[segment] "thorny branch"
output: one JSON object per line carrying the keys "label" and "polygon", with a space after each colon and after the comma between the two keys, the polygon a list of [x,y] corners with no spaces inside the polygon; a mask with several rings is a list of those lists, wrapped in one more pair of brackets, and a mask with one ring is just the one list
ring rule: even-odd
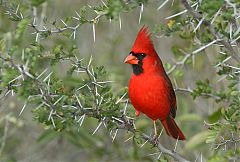
{"label": "thorny branch", "polygon": [[216,143],[214,149],[218,149],[223,146],[225,147],[225,151],[226,150],[227,144],[235,145],[235,150],[236,152],[236,147],[237,143],[239,143],[240,142],[240,138],[236,139],[235,138],[233,134],[232,132],[232,137],[229,139],[225,139],[222,135],[220,139],[221,141],[218,143]]}
{"label": "thorny branch", "polygon": [[[75,11],[77,17],[75,17],[73,16],[74,19],[77,20],[77,24],[75,26],[71,26],[69,25],[61,19],[60,21],[61,21],[64,26],[65,27],[59,27],[55,24],[57,23],[53,23],[54,27],[49,29],[45,26],[43,25],[42,27],[38,25],[36,19],[33,19],[33,22],[30,24],[28,25],[31,27],[35,30],[35,32],[31,34],[36,34],[36,40],[34,41],[38,42],[39,40],[39,35],[44,33],[49,35],[57,33],[61,33],[68,30],[71,31],[72,31],[71,38],[72,36],[74,40],[76,37],[76,33],[79,28],[82,24],[80,20],[81,20],[81,16]],[[93,24],[94,42],[95,40],[95,24],[98,22],[100,18],[106,14],[107,13],[103,13],[99,14],[94,18],[86,21]]]}
{"label": "thorny branch", "polygon": [[175,63],[171,68],[171,70],[170,68],[167,72],[168,75],[172,73],[177,67],[177,66],[181,66],[185,64],[185,63],[188,59],[189,58],[193,56],[195,54],[191,53],[186,53],[183,51],[181,52],[185,54],[185,56],[182,60]]}
{"label": "thorny branch", "polygon": [[[83,23],[81,22],[82,16],[81,18],[80,14],[76,11],[75,10],[76,16],[72,16],[73,19],[76,20],[76,25],[72,26],[69,25],[61,19],[60,18],[61,23],[65,26],[61,27],[56,25],[56,22],[52,22],[54,23],[52,24],[54,28],[49,28],[43,24],[44,13],[42,13],[41,18],[42,19],[38,22],[37,12],[37,8],[35,7],[34,6],[32,10],[33,12],[33,17],[32,24],[31,22],[28,26],[32,27],[34,30],[33,34],[35,35],[35,41],[38,42],[39,42],[41,36],[54,34],[61,33],[65,31],[70,31],[72,32],[71,36],[74,40],[76,37],[76,33],[79,28]],[[2,3],[1,5],[8,9],[5,13],[5,14],[14,19],[17,21],[20,21],[24,19],[24,17],[22,13],[19,8],[19,4],[17,7],[15,11],[4,3]],[[95,42],[95,25],[99,20],[102,16],[106,15],[108,13],[102,12],[103,13],[98,13],[95,11],[97,14],[94,18],[87,20],[82,20],[85,22],[94,24],[93,25],[94,40]],[[46,1],[43,5],[43,12],[46,12]]]}
{"label": "thorny branch", "polygon": [[[216,100],[220,100],[221,98],[220,97],[215,95],[211,93],[202,93],[201,96],[204,97],[210,97]],[[175,90],[176,92],[180,92],[193,93],[193,90],[189,88],[181,88],[177,87]]]}
{"label": "thorny branch", "polygon": [[230,54],[235,60],[240,61],[240,57],[238,51],[232,47],[231,43],[221,37],[219,33],[215,30],[211,24],[211,22],[210,22],[205,19],[204,19],[202,14],[194,10],[188,2],[187,0],[181,0],[182,3],[189,13],[196,19],[200,21],[208,28],[211,33],[215,38],[217,41],[218,39],[220,43],[228,50]]}
{"label": "thorny branch", "polygon": [[[238,61],[240,61],[240,57],[238,52],[237,50],[233,48],[232,43],[235,42],[240,48],[240,38],[236,40],[231,42],[231,43],[225,40],[219,35],[212,26],[212,22],[207,21],[202,15],[192,8],[198,4],[196,3],[195,3],[192,5],[191,5],[186,1],[188,0],[182,0],[183,5],[185,6],[186,10],[183,11],[177,14],[170,16],[165,19],[168,19],[177,16],[180,14],[186,13],[188,11],[197,19],[199,20],[199,23],[195,29],[196,30],[202,23],[206,25],[212,34],[215,38],[213,41],[197,49],[192,52],[188,53],[180,49],[180,53],[181,52],[186,55],[179,61],[174,64],[173,65],[167,72],[167,74],[171,74],[178,66],[183,66],[191,56],[194,62],[194,56],[211,45],[219,42],[229,51],[231,56]],[[238,29],[238,28],[235,17],[233,17],[231,21],[232,26],[235,30],[240,30],[240,28]],[[215,16],[219,15],[218,14],[217,12]],[[219,12],[221,9],[220,7]],[[213,20],[215,19],[214,17]]]}
{"label": "thorny branch", "polygon": [[[41,37],[44,37],[53,34],[57,34],[62,33],[66,31],[70,31],[71,32],[71,36],[74,40],[76,37],[76,33],[80,26],[86,23],[92,24],[93,36],[94,41],[95,43],[96,35],[95,26],[99,21],[101,17],[102,17],[109,13],[107,11],[99,12],[92,7],[93,6],[88,5],[88,7],[92,8],[93,10],[96,14],[96,16],[90,19],[83,18],[76,10],[75,12],[76,16],[72,16],[72,19],[76,21],[72,22],[72,23],[76,25],[68,25],[64,20],[60,19],[61,23],[62,23],[63,27],[57,25],[56,21],[55,20],[52,24],[53,27],[47,27],[47,26],[43,24],[44,12],[46,12],[46,8],[47,2],[43,3],[43,8],[40,21],[38,23],[37,8],[33,6],[33,14],[32,12],[33,17],[32,21],[28,26],[32,27],[34,30],[33,34],[35,35],[35,42],[39,42]],[[4,3],[0,5],[1,5],[8,9],[5,13],[5,14],[10,16],[8,17],[13,17],[16,21],[20,21],[24,19],[24,17],[22,13],[19,9],[19,4],[15,11],[11,9]],[[142,15],[143,9],[143,4],[141,4],[140,7],[139,23],[140,23]],[[119,26],[121,30],[121,18],[119,13]],[[128,1],[124,3],[127,5],[131,3],[131,1]],[[100,1],[102,2],[104,6],[109,7],[103,2],[105,1]],[[111,18],[110,21],[111,23]]]}
{"label": "thorny branch", "polygon": [[[0,55],[0,59],[4,60],[6,64],[7,62],[10,63],[10,67],[11,66],[17,70],[18,70],[21,75],[21,77],[17,77],[16,80],[20,79],[29,78],[33,79],[34,81],[34,82],[38,88],[41,95],[38,95],[42,97],[43,101],[43,103],[52,109],[52,114],[55,109],[55,106],[50,102],[52,101],[51,96],[48,89],[46,87],[45,83],[38,79],[38,77],[34,77],[34,75],[30,74],[28,67],[25,65],[16,65],[13,60],[14,59],[8,58],[7,59],[1,56]],[[26,101],[20,113],[20,116],[26,106],[27,102],[28,101]],[[8,91],[12,90],[10,89],[11,85],[8,86]],[[27,98],[30,99],[31,97]]]}
{"label": "thorny branch", "polygon": [[[98,119],[104,124],[108,122],[113,122],[117,124],[115,136],[114,139],[116,136],[117,130],[120,129],[131,132],[132,132],[134,136],[137,132],[143,140],[152,145],[156,148],[162,153],[166,154],[172,157],[176,160],[182,162],[188,162],[188,161],[174,150],[170,150],[166,148],[160,143],[158,141],[157,145],[154,138],[143,133],[135,129],[134,122],[132,118],[128,117],[125,113],[127,105],[125,105],[125,107],[121,117],[103,117],[99,112],[99,108],[95,106],[99,106],[99,94],[97,93],[98,83],[95,77],[90,69],[90,65],[91,61],[90,61],[89,65],[85,67],[79,64],[80,60],[76,58],[77,60],[72,59],[68,59],[73,63],[72,66],[78,66],[77,72],[81,70],[85,72],[90,79],[90,81],[94,86],[88,86],[91,93],[94,97],[94,99],[96,104],[93,108],[89,109],[90,108],[84,108],[81,104],[78,98],[77,99],[79,104],[75,105],[80,112],[80,114],[81,118],[77,120],[82,124],[83,121],[85,116],[92,117]],[[6,59],[2,57],[0,57],[0,59],[2,59],[6,62],[10,63],[11,66],[16,69],[19,70],[24,77],[30,77],[38,86],[40,92],[43,100],[43,104],[47,105],[50,109],[49,120],[51,120],[53,127],[55,127],[55,124],[52,115],[54,115],[57,117],[61,117],[53,110],[55,110],[55,106],[53,102],[52,95],[53,94],[49,94],[48,89],[50,85],[47,85],[41,81],[39,75],[38,77],[29,73],[26,69],[27,69],[27,67],[23,68],[19,68],[19,66],[14,63],[12,59]],[[95,133],[100,126],[100,123],[99,125],[94,132]],[[118,103],[122,102],[118,101]],[[121,101],[123,98],[122,96]],[[106,83],[108,83],[107,80]],[[72,106],[74,105],[69,105]]]}
{"label": "thorny branch", "polygon": [[[159,142],[157,144],[155,143],[155,139],[149,136],[144,133],[140,133],[142,134],[140,136],[149,143],[153,145],[155,147],[162,153],[166,154],[172,157],[176,160],[180,162],[189,162],[188,160],[183,157],[173,150],[170,150],[166,148]],[[123,129],[131,132],[135,134],[138,131],[136,130],[132,127],[132,126],[127,123],[124,123],[117,128],[122,129]]]}

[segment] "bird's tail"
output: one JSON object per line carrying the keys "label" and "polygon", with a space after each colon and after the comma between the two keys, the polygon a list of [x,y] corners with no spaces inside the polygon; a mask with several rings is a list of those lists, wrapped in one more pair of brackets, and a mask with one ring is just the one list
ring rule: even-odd
{"label": "bird's tail", "polygon": [[162,123],[165,129],[167,134],[172,137],[179,140],[185,140],[185,136],[184,135],[180,129],[177,125],[173,118],[170,116],[165,120],[161,120]]}

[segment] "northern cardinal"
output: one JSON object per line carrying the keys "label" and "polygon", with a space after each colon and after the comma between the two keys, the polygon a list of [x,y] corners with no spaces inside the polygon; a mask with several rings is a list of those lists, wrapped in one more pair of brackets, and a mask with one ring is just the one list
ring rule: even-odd
{"label": "northern cardinal", "polygon": [[176,139],[185,140],[185,136],[179,128],[174,120],[176,113],[177,108],[176,99],[175,93],[170,80],[163,67],[161,60],[155,50],[148,31],[147,27],[143,26],[140,30],[129,54],[126,58],[124,62],[132,65],[133,71],[129,84],[129,96],[130,100],[136,111],[136,117],[143,113],[153,120],[154,126],[154,137],[158,137],[157,136],[156,120],[160,120],[168,135]]}

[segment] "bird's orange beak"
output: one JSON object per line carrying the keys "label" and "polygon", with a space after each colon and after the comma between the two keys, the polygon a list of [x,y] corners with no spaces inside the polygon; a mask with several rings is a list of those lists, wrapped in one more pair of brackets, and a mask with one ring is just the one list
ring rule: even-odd
{"label": "bird's orange beak", "polygon": [[137,57],[136,57],[131,54],[127,56],[124,62],[124,63],[133,64],[138,64],[138,60]]}

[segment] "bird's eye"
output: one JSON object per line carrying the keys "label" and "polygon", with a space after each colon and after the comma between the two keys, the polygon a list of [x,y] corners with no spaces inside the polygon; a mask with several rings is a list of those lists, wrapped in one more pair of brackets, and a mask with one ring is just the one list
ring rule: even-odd
{"label": "bird's eye", "polygon": [[141,56],[144,57],[147,55],[143,53],[142,54],[141,52]]}

